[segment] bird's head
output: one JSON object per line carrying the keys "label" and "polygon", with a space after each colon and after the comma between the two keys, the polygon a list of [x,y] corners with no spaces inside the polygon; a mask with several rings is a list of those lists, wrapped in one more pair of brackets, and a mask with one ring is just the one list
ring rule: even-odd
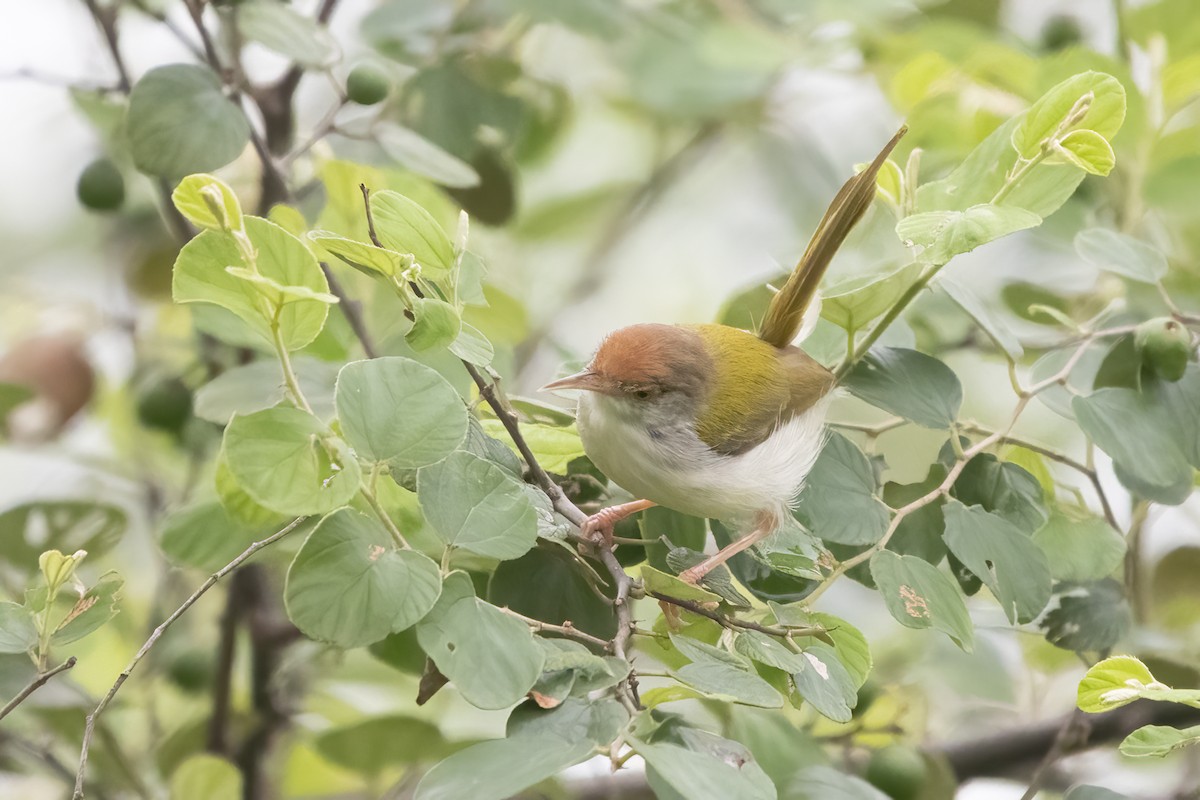
{"label": "bird's head", "polygon": [[662,324],[638,324],[615,331],[604,340],[586,368],[577,373],[554,381],[541,388],[545,391],[580,390],[609,401],[603,405],[630,416],[675,419],[684,416],[693,420],[711,392],[715,367],[713,358],[700,335],[688,328]]}

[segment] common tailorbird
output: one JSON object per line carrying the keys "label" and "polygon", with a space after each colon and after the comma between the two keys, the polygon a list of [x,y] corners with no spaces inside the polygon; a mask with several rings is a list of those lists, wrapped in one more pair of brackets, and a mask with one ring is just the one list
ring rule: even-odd
{"label": "common tailorbird", "polygon": [[680,575],[694,584],[714,568],[771,534],[794,506],[825,440],[824,420],[835,383],[833,373],[794,344],[817,297],[820,280],[841,244],[872,202],[878,172],[906,129],[902,127],[868,166],[846,182],[833,199],[795,269],[770,302],[757,334],[722,324],[671,325],[650,323],[624,327],[606,336],[585,370],[545,385],[543,391],[582,390],[578,405],[578,429],[587,455],[606,476],[640,499],[603,509],[586,520],[583,535],[611,543],[613,526],[623,518],[657,504],[691,515],[718,519],[743,536]]}

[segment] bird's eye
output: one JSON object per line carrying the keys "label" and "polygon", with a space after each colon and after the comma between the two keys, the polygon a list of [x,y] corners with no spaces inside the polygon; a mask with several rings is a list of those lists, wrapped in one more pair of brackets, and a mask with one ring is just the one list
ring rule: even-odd
{"label": "bird's eye", "polygon": [[639,390],[634,393],[636,398],[644,400],[649,398],[651,393],[647,390]]}

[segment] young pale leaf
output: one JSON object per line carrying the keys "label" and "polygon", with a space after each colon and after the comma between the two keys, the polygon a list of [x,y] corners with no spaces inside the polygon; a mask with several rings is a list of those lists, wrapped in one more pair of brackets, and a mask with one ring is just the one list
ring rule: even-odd
{"label": "young pale leaf", "polygon": [[467,701],[479,708],[489,710],[507,708],[522,699],[540,677],[545,659],[544,651],[538,646],[527,624],[476,598],[470,578],[464,572],[455,572],[446,577],[442,595],[434,608],[417,627],[418,642],[441,672],[452,682]]}
{"label": "young pale leaf", "polygon": [[453,268],[455,260],[454,248],[446,233],[434,218],[422,207],[412,200],[392,190],[372,193],[370,200],[372,214],[378,237],[385,248],[401,253],[411,254],[425,272],[435,278],[448,272]]}
{"label": "young pale leaf", "polygon": [[1175,750],[1192,745],[1200,744],[1200,725],[1181,729],[1168,726],[1146,725],[1129,734],[1121,743],[1119,749],[1123,755],[1136,758],[1163,758]]}
{"label": "young pale leaf", "polygon": [[1089,228],[1078,233],[1074,240],[1075,249],[1084,260],[1098,268],[1138,282],[1153,284],[1164,278],[1168,271],[1168,261],[1160,250],[1129,235],[1106,228]]}
{"label": "young pale leaf", "polygon": [[415,298],[413,308],[415,319],[411,328],[405,335],[405,340],[414,351],[420,352],[448,346],[455,342],[460,334],[462,323],[457,310],[450,304],[435,298]]}
{"label": "young pale leaf", "polygon": [[209,174],[200,173],[187,176],[181,181],[171,195],[172,202],[178,211],[193,224],[200,228],[228,231],[240,231],[244,229],[242,209],[238,200],[232,189],[217,177]]}
{"label": "young pale leaf", "polygon": [[1090,713],[1101,713],[1125,705],[1142,696],[1142,691],[1151,686],[1166,688],[1163,684],[1158,683],[1144,663],[1132,656],[1114,656],[1094,664],[1079,683],[1077,695],[1077,705],[1080,710]]}
{"label": "young pale leaf", "polygon": [[416,790],[415,800],[501,800],[521,794],[527,788],[548,779],[591,756],[597,746],[587,739],[572,739],[550,734],[517,736],[481,742],[463,749],[440,762],[423,777]]}
{"label": "young pale leaf", "polygon": [[337,297],[327,292],[319,292],[304,286],[286,285],[255,271],[243,267],[227,266],[224,270],[229,274],[252,285],[263,297],[269,300],[273,307],[282,307],[288,304],[303,301],[315,301],[332,305],[339,302]]}
{"label": "young pale leaf", "polygon": [[846,375],[845,384],[851,393],[870,404],[923,426],[935,429],[946,429],[955,421],[962,403],[962,387],[958,378],[950,368],[934,357],[907,348],[874,348]]}
{"label": "young pale leaf", "polygon": [[230,471],[240,487],[257,503],[278,513],[311,515],[326,513],[348,502],[359,490],[360,467],[343,442],[329,436],[323,424],[306,412],[295,408],[277,407],[245,416],[235,416],[226,429],[223,442],[223,452]]}
{"label": "young pale leaf", "polygon": [[427,519],[446,545],[465,549],[481,555],[502,560],[517,558],[525,554],[536,542],[538,534],[537,513],[520,480],[496,464],[464,451],[456,451],[439,463],[422,468],[418,474],[418,497]]}
{"label": "young pale leaf", "polygon": [[480,367],[486,367],[491,364],[494,356],[494,349],[492,344],[482,332],[470,324],[463,322],[458,336],[449,347],[451,353],[463,360]]}
{"label": "young pale leaf", "polygon": [[352,362],[341,369],[335,391],[335,402],[344,435],[359,456],[369,460],[386,462],[394,469],[415,469],[441,461],[462,443],[468,428],[467,411],[453,387],[435,370],[410,359],[398,356]]}
{"label": "young pale leaf", "polygon": [[250,126],[243,112],[225,96],[219,78],[206,67],[182,64],[173,64],[155,68],[143,75],[132,89],[126,121],[126,132],[134,162],[139,170],[150,175],[173,178],[189,174],[214,170],[231,162],[241,153],[249,139]]}
{"label": "young pale leaf", "polygon": [[[1070,77],[1052,88],[1027,110],[1012,134],[1012,145],[1021,157],[1029,159],[1037,155],[1045,142],[1056,134],[1081,129],[1091,130],[1105,140],[1110,140],[1123,125],[1126,109],[1125,89],[1117,79],[1104,73],[1089,71]],[[1081,101],[1086,103],[1086,111],[1063,129],[1073,109],[1081,109]]]}
{"label": "young pale leaf", "polygon": [[969,252],[982,245],[1012,233],[1039,225],[1042,220],[1040,216],[1023,208],[990,204],[979,204],[960,211],[935,211],[909,215],[897,224],[896,233],[906,246],[919,246],[923,248],[920,258],[923,262],[935,265],[945,264],[955,256]]}
{"label": "young pale leaf", "polygon": [[26,653],[36,646],[38,640],[38,636],[30,611],[24,606],[9,602],[0,602],[0,653]]}
{"label": "young pale leaf", "polygon": [[327,256],[341,261],[363,273],[373,276],[380,275],[391,277],[399,275],[411,264],[411,257],[385,248],[381,248],[324,231],[311,231],[308,236]]}
{"label": "young pale leaf", "polygon": [[850,440],[838,433],[832,433],[820,454],[795,510],[796,517],[820,539],[841,544],[872,544],[880,539],[888,524],[888,510],[875,494],[876,485],[874,472],[865,455]]}
{"label": "young pale leaf", "polygon": [[269,49],[307,67],[320,68],[335,65],[341,56],[340,49],[334,36],[321,24],[286,4],[272,0],[250,0],[238,4],[236,19],[238,30],[248,40],[257,42]]}
{"label": "young pale leaf", "polygon": [[[198,417],[225,426],[235,414],[246,415],[278,405],[286,399],[286,388],[280,364],[277,359],[263,359],[227,369],[196,391],[193,401],[193,413]],[[302,390],[318,418],[327,419],[334,417],[333,393],[339,367],[334,363],[301,355],[292,358],[293,369]]]}
{"label": "young pale leaf", "polygon": [[1054,154],[1093,175],[1107,176],[1115,165],[1115,156],[1112,147],[1106,139],[1094,131],[1088,130],[1076,130],[1059,140]]}
{"label": "young pale leaf", "polygon": [[186,759],[175,769],[170,778],[170,800],[209,800],[220,797],[228,798],[241,796],[243,792],[243,779],[238,767],[226,759],[211,754],[196,754]]}
{"label": "young pale leaf", "polygon": [[1011,623],[1027,622],[1037,617],[1045,607],[1051,595],[1051,577],[1045,556],[1028,535],[1002,517],[975,506],[968,507],[952,500],[944,509],[946,528],[945,540],[951,552],[973,573],[985,583],[1000,603]]}
{"label": "young pale leaf", "polygon": [[646,592],[655,592],[674,598],[702,602],[720,602],[720,596],[701,587],[685,582],[677,577],[660,571],[644,563],[639,570]]}
{"label": "young pale leaf", "polygon": [[[574,424],[559,426],[535,422],[521,424],[521,432],[540,465],[550,473],[565,474],[570,462],[585,454],[578,432]],[[483,430],[489,435],[505,443],[514,453],[518,452],[516,447],[501,421],[496,419],[482,419],[481,423]]]}
{"label": "young pale leaf", "polygon": [[433,607],[441,591],[440,571],[434,561],[415,551],[399,550],[381,523],[350,508],[341,508],[323,519],[315,528],[296,555],[288,571],[284,595],[288,616],[305,635],[346,649],[368,645],[417,624]]}
{"label": "young pale leaf", "polygon": [[1034,533],[1033,540],[1046,555],[1052,575],[1056,580],[1073,581],[1098,580],[1110,575],[1122,564],[1126,549],[1125,539],[1103,519],[1089,516],[1082,519],[1074,518],[1055,510],[1044,525]]}
{"label": "young pale leaf", "polygon": [[892,616],[904,626],[917,629],[933,628],[946,634],[966,652],[971,652],[973,645],[973,627],[962,596],[954,582],[934,566],[916,556],[900,555],[888,550],[875,553],[870,562],[871,574]]}
{"label": "young pale leaf", "polygon": [[870,275],[853,278],[840,282],[823,292],[820,312],[822,317],[848,331],[857,331],[882,314],[895,302],[896,298],[916,280],[923,268],[922,263],[914,262],[880,275]]}
{"label": "young pale leaf", "polygon": [[65,645],[83,638],[96,630],[115,616],[118,612],[117,604],[118,594],[124,582],[116,573],[110,572],[104,575],[78,599],[66,616],[59,622],[51,638],[52,645]]}
{"label": "young pale leaf", "polygon": [[481,180],[473,167],[409,128],[386,120],[375,124],[373,131],[376,139],[387,155],[408,170],[449,188],[468,188],[478,186]]}
{"label": "young pale leaf", "polygon": [[[227,309],[237,315],[266,343],[272,342],[271,320],[262,298],[254,285],[228,272],[225,267],[243,264],[241,252],[232,234],[215,230],[205,230],[182,247],[175,263],[172,287],[174,300],[179,303],[210,303]],[[313,299],[298,299],[283,306],[278,315],[278,323],[284,346],[289,350],[299,349],[311,343],[322,330],[328,313],[328,304],[320,296],[327,295],[329,287],[316,259],[303,242],[273,223],[259,217],[247,216],[244,220],[246,234],[257,253],[256,266],[259,275],[285,287],[302,287],[314,293]]]}
{"label": "young pale leaf", "polygon": [[630,743],[634,750],[645,759],[651,783],[662,782],[682,798],[737,798],[741,800],[776,800],[777,792],[770,780],[752,760],[742,763],[725,761],[708,753],[697,752],[674,744],[649,744],[633,738]]}

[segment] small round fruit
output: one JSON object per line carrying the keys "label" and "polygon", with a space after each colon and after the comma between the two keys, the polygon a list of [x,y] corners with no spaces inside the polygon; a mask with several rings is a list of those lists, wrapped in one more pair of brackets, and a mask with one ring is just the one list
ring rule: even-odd
{"label": "small round fruit", "polygon": [[176,434],[180,433],[192,413],[192,393],[179,378],[166,378],[152,381],[140,390],[137,397],[137,415],[142,424],[148,427]]}
{"label": "small round fruit", "polygon": [[81,172],[77,184],[77,195],[82,205],[95,211],[111,211],[120,207],[124,201],[125,193],[124,180],[120,171],[112,161],[102,157],[91,163]]}
{"label": "small round fruit", "polygon": [[894,800],[912,800],[918,796],[926,777],[927,769],[924,759],[918,751],[906,745],[891,745],[874,753],[869,761],[865,774],[866,780]]}
{"label": "small round fruit", "polygon": [[1191,334],[1186,327],[1174,319],[1164,317],[1149,320],[1139,325],[1135,332],[1135,343],[1145,361],[1158,375],[1171,382],[1180,380],[1184,375],[1192,350]]}
{"label": "small round fruit", "polygon": [[377,68],[367,65],[360,65],[351,70],[347,78],[346,85],[347,95],[350,100],[360,105],[373,105],[382,101],[388,96],[391,88],[391,82],[386,74]]}

